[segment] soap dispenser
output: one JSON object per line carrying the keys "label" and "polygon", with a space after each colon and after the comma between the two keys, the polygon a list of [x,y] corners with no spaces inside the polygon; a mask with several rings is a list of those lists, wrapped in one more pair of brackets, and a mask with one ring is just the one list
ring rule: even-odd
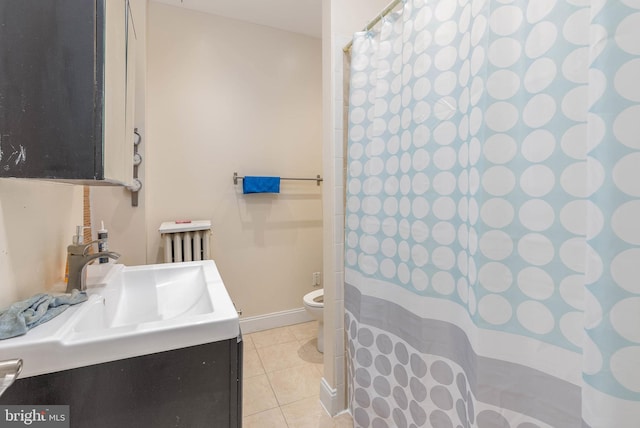
{"label": "soap dispenser", "polygon": [[[98,251],[102,253],[108,251],[108,246],[107,242],[108,236],[108,232],[104,226],[104,221],[101,221],[101,227],[97,234],[98,242]],[[99,257],[99,264],[109,263],[109,257]]]}

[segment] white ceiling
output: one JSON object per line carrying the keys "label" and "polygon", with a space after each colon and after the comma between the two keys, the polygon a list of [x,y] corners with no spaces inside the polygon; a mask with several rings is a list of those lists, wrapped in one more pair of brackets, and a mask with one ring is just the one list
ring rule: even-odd
{"label": "white ceiling", "polygon": [[177,6],[208,13],[276,28],[292,32],[299,33],[318,38],[321,37],[321,0],[152,0],[169,5]]}

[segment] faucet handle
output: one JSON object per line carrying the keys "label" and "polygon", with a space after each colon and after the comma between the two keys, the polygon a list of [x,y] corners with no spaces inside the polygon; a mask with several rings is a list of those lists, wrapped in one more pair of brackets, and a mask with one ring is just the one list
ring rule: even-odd
{"label": "faucet handle", "polygon": [[78,245],[83,244],[84,238],[84,230],[86,229],[90,229],[90,227],[88,226],[83,226],[77,225],[76,228],[76,233],[73,237],[72,241],[73,245]]}

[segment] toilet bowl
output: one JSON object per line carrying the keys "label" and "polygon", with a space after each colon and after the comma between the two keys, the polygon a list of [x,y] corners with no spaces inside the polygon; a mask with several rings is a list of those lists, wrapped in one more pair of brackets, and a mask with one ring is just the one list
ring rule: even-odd
{"label": "toilet bowl", "polygon": [[317,348],[319,352],[323,353],[324,336],[323,329],[324,292],[323,288],[318,290],[315,290],[307,294],[303,298],[304,306],[308,313],[314,317],[318,322],[317,344]]}

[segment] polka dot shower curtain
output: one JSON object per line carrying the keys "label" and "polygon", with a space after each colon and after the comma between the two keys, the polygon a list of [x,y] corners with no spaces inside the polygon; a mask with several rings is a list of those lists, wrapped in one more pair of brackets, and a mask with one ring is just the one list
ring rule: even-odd
{"label": "polka dot shower curtain", "polygon": [[357,427],[514,428],[555,427],[640,428],[640,0],[405,0],[402,10],[386,17],[374,31],[354,35],[351,59],[345,251],[345,300],[348,346],[349,402]]}

